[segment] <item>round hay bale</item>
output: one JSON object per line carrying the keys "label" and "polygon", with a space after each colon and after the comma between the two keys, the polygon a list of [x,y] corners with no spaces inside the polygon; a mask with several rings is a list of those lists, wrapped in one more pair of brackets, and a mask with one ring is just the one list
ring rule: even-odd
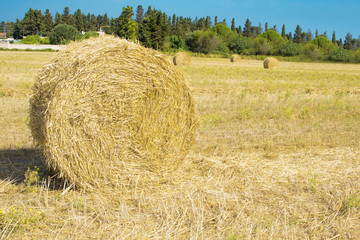
{"label": "round hay bale", "polygon": [[269,57],[265,59],[263,63],[264,67],[265,68],[267,69],[277,67],[279,65],[279,61],[275,58]]}
{"label": "round hay bale", "polygon": [[235,54],[231,56],[230,59],[231,62],[239,62],[241,60],[241,56],[237,54]]}
{"label": "round hay bale", "polygon": [[179,52],[173,57],[173,61],[174,65],[179,66],[186,66],[190,65],[191,61],[191,56],[188,54],[184,52]]}
{"label": "round hay bale", "polygon": [[110,36],[104,36],[70,44],[59,52],[38,76],[34,86],[34,93],[30,100],[30,126],[34,142],[40,147],[49,166],[70,182],[85,189],[102,189],[129,185],[129,179],[163,181],[182,161],[194,140],[198,119],[195,112],[194,101],[183,75],[160,53],[128,41]]}

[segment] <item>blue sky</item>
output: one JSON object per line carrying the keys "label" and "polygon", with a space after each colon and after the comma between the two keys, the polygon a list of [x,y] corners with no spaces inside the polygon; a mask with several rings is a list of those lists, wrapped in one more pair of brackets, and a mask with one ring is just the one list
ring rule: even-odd
{"label": "blue sky", "polygon": [[62,13],[65,7],[68,6],[73,14],[79,8],[85,13],[92,13],[96,15],[107,13],[109,17],[118,17],[121,13],[123,7],[128,5],[133,7],[135,12],[137,6],[142,5],[146,11],[148,5],[165,12],[169,15],[175,15],[193,18],[210,16],[213,22],[215,16],[217,16],[219,21],[225,18],[229,26],[232,18],[235,18],[235,24],[243,27],[247,17],[249,18],[253,25],[258,26],[261,22],[263,29],[266,21],[270,27],[276,25],[279,32],[281,31],[282,25],[285,24],[287,33],[291,31],[293,34],[298,23],[305,33],[309,28],[314,35],[316,28],[320,35],[326,31],[329,38],[331,38],[332,32],[335,31],[337,39],[341,38],[344,40],[346,34],[350,32],[354,38],[358,38],[360,34],[360,25],[359,21],[360,11],[360,0],[249,0],[140,0],[65,0],[61,1],[31,0],[1,0],[1,8],[0,21],[16,21],[17,18],[22,19],[27,11],[31,8],[40,10],[44,13],[48,8],[54,17],[56,12]]}

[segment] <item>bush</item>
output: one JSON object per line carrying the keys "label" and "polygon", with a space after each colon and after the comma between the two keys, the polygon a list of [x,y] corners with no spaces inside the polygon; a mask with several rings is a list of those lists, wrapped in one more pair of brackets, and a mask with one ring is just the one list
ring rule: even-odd
{"label": "bush", "polygon": [[226,43],[222,42],[220,42],[219,47],[218,45],[217,51],[222,54],[224,53],[225,54],[229,54],[229,49]]}
{"label": "bush", "polygon": [[50,39],[47,37],[41,39],[41,44],[50,44]]}
{"label": "bush", "polygon": [[355,61],[360,62],[360,48],[358,48],[354,55],[356,56],[354,56],[355,60]]}
{"label": "bush", "polygon": [[92,37],[98,37],[99,35],[100,34],[94,31],[89,31],[91,32],[86,32],[86,33],[82,35],[81,39],[88,39]]}
{"label": "bush", "polygon": [[338,48],[338,49],[332,51],[329,56],[329,60],[337,62],[350,62],[352,58],[351,53],[350,51],[342,48]]}
{"label": "bush", "polygon": [[50,43],[53,44],[66,44],[74,40],[79,36],[79,32],[73,27],[69,25],[65,24],[60,24],[55,27],[50,36]]}
{"label": "bush", "polygon": [[322,54],[318,46],[311,42],[310,42],[305,45],[304,50],[305,55],[314,60],[319,60],[322,56]]}
{"label": "bush", "polygon": [[271,44],[273,48],[279,48],[285,41],[285,39],[276,31],[272,30],[268,30],[257,37],[264,38]]}
{"label": "bush", "polygon": [[280,47],[279,52],[281,56],[295,56],[300,54],[301,52],[301,46],[299,44],[287,42],[285,43],[283,43]]}
{"label": "bush", "polygon": [[310,41],[310,43],[314,44],[314,45],[318,46],[318,47],[324,54],[328,54],[335,49],[335,47],[333,43],[327,38],[323,36],[318,36],[318,37]]}
{"label": "bush", "polygon": [[222,41],[227,43],[228,42],[234,37],[235,33],[226,25],[222,23],[219,23],[209,29],[209,31],[215,32],[221,39]]}
{"label": "bush", "polygon": [[22,40],[18,43],[25,44],[41,44],[41,40],[40,36],[36,35],[29,35],[27,36]]}
{"label": "bush", "polygon": [[232,38],[229,43],[228,46],[230,50],[231,51],[238,54],[245,54],[246,50],[251,48],[251,41],[249,38],[241,36],[236,36]]}
{"label": "bush", "polygon": [[209,53],[213,53],[218,49],[221,42],[221,41],[215,32],[209,31],[196,31],[187,39],[187,43],[190,48],[191,51],[195,52],[208,54]]}
{"label": "bush", "polygon": [[170,45],[169,47],[172,49],[186,49],[186,45],[185,40],[180,37],[176,36],[177,35],[173,35],[168,38],[168,41]]}
{"label": "bush", "polygon": [[50,44],[49,38],[40,38],[40,36],[36,35],[29,35],[27,36],[22,40],[17,43],[24,44]]}
{"label": "bush", "polygon": [[259,55],[269,55],[270,51],[272,51],[272,47],[268,40],[266,38],[262,37],[257,37],[255,40],[255,45],[256,53]]}

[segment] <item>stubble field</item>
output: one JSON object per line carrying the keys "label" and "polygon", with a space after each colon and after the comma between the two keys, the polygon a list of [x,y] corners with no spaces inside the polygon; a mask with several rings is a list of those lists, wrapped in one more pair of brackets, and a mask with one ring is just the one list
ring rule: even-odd
{"label": "stubble field", "polygon": [[190,66],[180,68],[187,78],[195,99],[200,120],[197,140],[180,169],[164,185],[146,188],[133,187],[112,197],[79,191],[70,184],[57,179],[45,166],[38,151],[34,148],[28,122],[29,99],[35,76],[41,68],[56,53],[38,52],[12,52],[0,51],[0,239],[333,239],[360,239],[360,72],[360,65],[321,63],[299,63],[281,62],[278,69],[263,70],[261,61],[247,59],[233,64],[228,59],[202,58],[193,58]]}

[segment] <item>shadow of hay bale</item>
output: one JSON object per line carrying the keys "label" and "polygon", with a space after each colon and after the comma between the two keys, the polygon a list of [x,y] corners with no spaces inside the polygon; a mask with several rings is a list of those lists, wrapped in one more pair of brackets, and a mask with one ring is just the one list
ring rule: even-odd
{"label": "shadow of hay bale", "polygon": [[25,173],[29,167],[31,170],[35,166],[41,167],[43,169],[47,168],[42,160],[41,152],[37,149],[33,148],[22,148],[18,149],[12,149],[0,150],[0,178],[3,180],[7,179],[11,180],[17,184],[18,184],[24,181]]}
{"label": "shadow of hay bale", "polygon": [[128,41],[110,36],[105,36],[71,44],[57,54],[51,62],[43,68],[34,85],[34,94],[30,101],[30,126],[34,140],[42,151],[48,164],[71,183],[88,190],[97,189],[111,192],[115,188],[126,188],[136,178],[138,188],[142,183],[156,184],[165,181],[180,164],[194,141],[198,122],[193,98],[184,76],[158,52]]}

